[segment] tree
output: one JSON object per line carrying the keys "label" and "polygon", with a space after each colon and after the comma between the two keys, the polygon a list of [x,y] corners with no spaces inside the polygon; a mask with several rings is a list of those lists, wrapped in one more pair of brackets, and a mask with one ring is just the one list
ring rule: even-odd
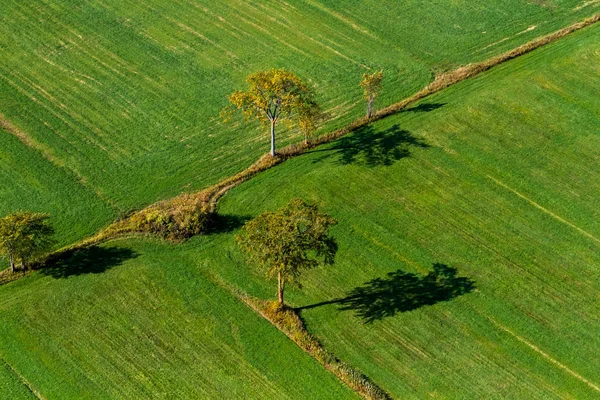
{"label": "tree", "polygon": [[50,217],[46,214],[19,211],[0,219],[0,253],[8,258],[11,270],[14,273],[16,263],[20,262],[21,268],[26,268],[28,263],[37,259],[45,253],[51,246],[53,242],[51,238],[54,232],[52,226],[48,224],[47,219]]}
{"label": "tree", "polygon": [[266,126],[270,125],[271,143],[271,156],[275,156],[275,130],[277,122],[282,121],[287,122],[290,127],[296,124],[306,127],[312,127],[311,123],[313,117],[319,114],[319,107],[315,100],[314,92],[311,87],[294,74],[283,69],[273,69],[254,73],[248,76],[246,80],[249,86],[246,91],[236,91],[228,98],[233,106],[225,107],[221,113],[225,120],[229,119],[235,110],[241,110],[246,120],[255,119]]}
{"label": "tree", "polygon": [[251,262],[265,269],[269,278],[277,277],[278,283],[278,296],[279,304],[283,306],[284,302],[284,291],[286,283],[294,283],[300,286],[299,278],[303,270],[313,268],[321,264],[333,265],[337,246],[335,239],[328,234],[329,227],[337,223],[330,215],[320,213],[316,205],[308,204],[300,199],[292,199],[288,205],[274,212],[266,212],[245,224],[241,233],[237,238],[238,243],[247,255]]}
{"label": "tree", "polygon": [[383,76],[383,70],[375,72],[371,74],[367,73],[364,73],[360,85],[364,92],[364,96],[367,101],[367,112],[366,117],[370,119],[373,115],[374,103],[375,98],[377,97],[381,89]]}
{"label": "tree", "polygon": [[298,124],[304,136],[304,143],[308,146],[310,138],[316,130],[319,123],[324,120],[325,116],[321,109],[318,105],[307,105],[309,106],[302,107],[299,113],[299,117]]}

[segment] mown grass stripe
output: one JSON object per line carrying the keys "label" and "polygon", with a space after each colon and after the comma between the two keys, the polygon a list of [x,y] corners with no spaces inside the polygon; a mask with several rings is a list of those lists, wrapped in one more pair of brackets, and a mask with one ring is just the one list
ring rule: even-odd
{"label": "mown grass stripe", "polygon": [[547,360],[561,369],[587,385],[591,388],[600,393],[600,387],[594,383],[582,376],[548,354],[535,345],[530,342],[512,331],[505,326],[501,324],[493,318],[488,316],[488,319],[497,327],[503,331],[509,334],[516,339],[527,346],[534,351],[539,354]]}
{"label": "mown grass stripe", "polygon": [[529,203],[538,209],[554,218],[563,223],[578,231],[587,237],[599,243],[600,243],[600,240],[591,234],[568,221],[549,210],[510,187],[493,177],[489,175],[486,176],[493,181],[498,185],[508,190]]}
{"label": "mown grass stripe", "polygon": [[44,145],[32,138],[26,133],[6,119],[3,114],[0,113],[0,128],[2,128],[7,132],[18,138],[23,144],[37,151],[42,154],[44,158],[45,158],[53,164],[58,167],[64,167],[65,163],[60,159],[56,157],[48,147]]}
{"label": "mown grass stripe", "polygon": [[8,368],[20,382],[22,382],[25,387],[37,398],[40,400],[46,400],[46,398],[39,393],[27,379],[26,379],[13,368],[5,359],[1,358],[0,357],[0,362],[4,363]]}
{"label": "mown grass stripe", "polygon": [[33,138],[21,129],[10,122],[0,113],[0,129],[16,137],[21,143],[39,153],[49,162],[56,167],[67,171],[72,174],[73,180],[85,190],[91,193],[104,203],[115,211],[119,212],[120,210],[118,206],[114,201],[104,194],[98,189],[90,185],[85,177],[77,171],[72,168],[69,168],[65,162],[54,155],[51,149]]}

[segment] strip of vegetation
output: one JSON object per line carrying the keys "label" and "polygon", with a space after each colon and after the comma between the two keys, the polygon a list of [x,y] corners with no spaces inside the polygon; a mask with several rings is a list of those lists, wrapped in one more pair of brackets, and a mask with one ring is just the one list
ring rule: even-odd
{"label": "strip of vegetation", "polygon": [[293,144],[283,148],[275,156],[265,155],[250,167],[243,171],[201,192],[197,196],[205,196],[208,200],[208,207],[211,211],[215,210],[217,201],[232,188],[244,182],[259,173],[283,162],[288,159],[302,154],[306,151],[338,139],[363,127],[370,123],[398,113],[412,104],[457,83],[476,76],[498,65],[525,54],[570,34],[600,21],[600,13],[589,18],[553,33],[534,40],[507,52],[479,63],[469,64],[454,71],[438,75],[434,81],[422,90],[407,98],[374,113],[371,118],[364,117],[356,120],[344,128],[325,134],[320,135],[309,141]]}
{"label": "strip of vegetation", "polygon": [[10,372],[26,389],[32,396],[38,399],[42,400],[46,399],[31,385],[32,384],[28,381],[21,375],[4,359],[0,358],[0,363],[4,364]]}
{"label": "strip of vegetation", "polygon": [[308,332],[302,320],[291,307],[283,306],[278,301],[266,301],[239,294],[242,300],[289,337],[293,341],[301,348],[309,354],[325,367],[332,372],[341,380],[363,397],[370,400],[383,399],[391,399],[391,396],[364,375],[351,366],[338,359],[335,355],[325,350],[316,338]]}

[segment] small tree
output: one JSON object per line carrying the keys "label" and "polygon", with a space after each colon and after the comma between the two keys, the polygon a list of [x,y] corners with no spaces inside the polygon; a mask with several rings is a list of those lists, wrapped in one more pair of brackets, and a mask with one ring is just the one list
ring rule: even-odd
{"label": "small tree", "polygon": [[284,290],[287,282],[294,283],[300,286],[299,280],[302,270],[313,268],[321,264],[333,264],[337,246],[336,242],[328,233],[328,228],[336,223],[335,219],[328,215],[320,213],[316,205],[308,204],[299,199],[292,199],[288,205],[274,212],[266,212],[245,224],[241,233],[237,238],[238,243],[248,256],[251,262],[266,269],[267,276],[271,278],[277,277],[278,283],[278,298],[280,306],[284,304]]}
{"label": "small tree", "polygon": [[34,261],[43,255],[51,246],[53,242],[51,237],[55,230],[46,221],[50,217],[46,214],[19,211],[0,219],[0,253],[8,258],[10,266],[11,272],[14,272],[16,263],[19,262],[22,268],[26,268],[30,261]]}
{"label": "small tree", "polygon": [[304,143],[308,145],[310,139],[313,135],[317,128],[318,124],[324,120],[325,116],[320,107],[316,104],[312,104],[301,108],[299,115],[298,125],[304,136]]}
{"label": "small tree", "polygon": [[226,120],[230,118],[234,110],[241,110],[246,120],[255,119],[265,125],[270,125],[271,145],[270,155],[275,156],[275,130],[277,122],[284,121],[290,126],[303,123],[305,126],[312,116],[318,115],[318,108],[312,88],[294,74],[283,69],[272,69],[268,71],[257,72],[248,76],[246,80],[249,86],[246,91],[236,91],[228,98],[234,107],[225,107],[220,115]]}
{"label": "small tree", "polygon": [[374,100],[378,95],[381,89],[383,76],[383,70],[375,72],[371,74],[367,73],[364,73],[360,85],[364,92],[364,96],[367,101],[367,112],[366,117],[370,119],[372,117],[374,108]]}

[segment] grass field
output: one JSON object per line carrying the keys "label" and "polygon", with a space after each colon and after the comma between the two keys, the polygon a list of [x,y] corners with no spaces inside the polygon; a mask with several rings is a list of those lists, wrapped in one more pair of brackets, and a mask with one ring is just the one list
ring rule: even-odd
{"label": "grass field", "polygon": [[[391,1],[302,1],[287,3],[279,0],[261,1],[103,1],[36,0],[27,2],[4,1],[0,27],[0,48],[5,50],[0,61],[0,114],[47,150],[53,163],[63,166],[115,209],[114,215],[185,191],[202,188],[245,167],[266,151],[267,135],[253,127],[221,124],[216,117],[230,92],[243,86],[245,75],[258,69],[284,66],[313,81],[332,119],[328,127],[337,127],[364,113],[358,81],[366,65],[385,69],[385,90],[379,104],[390,104],[426,85],[433,73],[490,56],[597,12],[599,4],[582,0],[544,1],[505,0],[492,2],[410,1],[399,4]],[[2,203],[14,208],[19,202],[3,196]]]}
{"label": "grass field", "polygon": [[[423,103],[259,175],[226,195],[219,208],[227,223],[222,232],[174,246],[155,241],[121,241],[81,251],[63,263],[0,287],[0,397],[31,397],[22,379],[47,398],[343,398],[355,395],[284,336],[223,287],[231,285],[258,297],[274,297],[275,287],[248,268],[234,243],[235,226],[264,210],[277,208],[296,195],[315,202],[341,222],[334,229],[341,245],[336,266],[308,273],[303,291],[290,290],[285,294],[326,347],[398,398],[593,398],[600,395],[599,346],[600,232],[597,161],[600,75],[599,27],[593,27],[429,98]],[[410,1],[397,8],[390,1],[220,2],[209,7],[195,1],[128,1],[82,2],[40,0],[2,4],[0,48],[9,50],[0,61],[0,115],[29,137],[26,144],[0,131],[0,211],[4,214],[18,207],[52,213],[61,245],[83,238],[124,211],[187,190],[197,189],[243,168],[266,150],[266,136],[245,126],[222,126],[214,119],[229,92],[239,87],[248,71],[282,65],[314,79],[324,103],[335,118],[328,127],[340,126],[364,112],[356,82],[366,64],[386,69],[384,105],[416,91],[431,79],[431,72],[485,58],[594,13],[600,3],[581,1],[422,2]],[[425,278],[436,263],[457,270],[442,291]]]}
{"label": "grass field", "polygon": [[18,209],[50,213],[56,232],[56,239],[59,244],[65,245],[92,234],[102,225],[112,221],[115,215],[115,210],[106,202],[102,200],[94,190],[84,184],[66,168],[62,168],[52,164],[40,153],[24,145],[16,138],[0,128],[0,199],[0,215],[5,215]]}
{"label": "grass field", "polygon": [[29,399],[36,399],[36,397],[18,377],[14,373],[7,364],[3,363],[0,367],[0,394],[2,394],[3,398],[14,400]]}
{"label": "grass field", "polygon": [[[299,308],[309,327],[332,352],[357,367],[398,398],[597,398],[600,391],[600,373],[595,362],[600,356],[600,259],[599,184],[597,168],[600,72],[599,27],[593,27],[431,97],[414,108],[266,172],[230,192],[221,202],[220,213],[243,219],[280,206],[296,195],[316,202],[340,221],[335,231],[340,244],[337,266],[309,273],[303,291],[289,290],[289,301]],[[266,285],[245,266],[230,233],[196,240],[198,257],[206,257],[205,265],[254,295],[273,297],[274,284]],[[450,295],[444,298],[424,277],[436,262],[456,269],[459,279],[450,280]]]}
{"label": "grass field", "polygon": [[[150,398],[180,399],[191,398],[355,398],[352,391],[247,306],[213,282],[208,274],[200,273],[190,255],[173,246],[132,241],[83,250],[65,262],[35,275],[3,287],[0,296],[1,342],[0,355],[44,397],[49,399]],[[0,398],[20,394],[17,378],[0,367]]]}

